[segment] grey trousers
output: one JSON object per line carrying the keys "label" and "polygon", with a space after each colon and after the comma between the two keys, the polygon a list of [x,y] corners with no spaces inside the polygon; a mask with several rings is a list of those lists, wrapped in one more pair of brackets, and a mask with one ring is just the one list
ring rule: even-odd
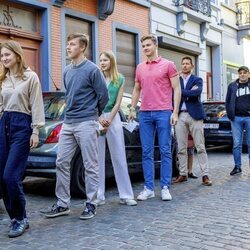
{"label": "grey trousers", "polygon": [[71,164],[72,159],[78,146],[79,146],[81,151],[83,162],[85,169],[85,182],[86,190],[87,202],[94,204],[97,197],[99,178],[98,155],[98,146],[97,142],[98,132],[98,125],[97,121],[86,121],[78,123],[70,124],[63,124],[59,139],[58,151],[56,163],[56,173],[57,177],[56,186],[56,195],[58,199],[57,205],[63,207],[68,207],[70,204],[70,196]]}
{"label": "grey trousers", "polygon": [[205,146],[204,132],[203,125],[203,120],[195,120],[186,112],[181,112],[177,123],[175,127],[178,147],[178,153],[179,165],[180,175],[186,176],[188,175],[187,160],[187,152],[188,134],[190,133],[193,138],[196,150],[197,150],[197,154],[198,160],[201,170],[201,172],[202,176],[207,175],[208,175],[208,160],[206,151]]}

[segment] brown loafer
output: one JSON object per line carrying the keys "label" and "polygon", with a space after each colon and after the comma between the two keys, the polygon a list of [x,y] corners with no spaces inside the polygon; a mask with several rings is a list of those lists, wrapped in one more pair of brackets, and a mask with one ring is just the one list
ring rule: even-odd
{"label": "brown loafer", "polygon": [[211,186],[212,184],[212,182],[207,175],[204,175],[202,178],[202,184],[206,186]]}
{"label": "brown loafer", "polygon": [[172,182],[175,183],[180,183],[186,181],[187,181],[187,176],[184,176],[180,175]]}

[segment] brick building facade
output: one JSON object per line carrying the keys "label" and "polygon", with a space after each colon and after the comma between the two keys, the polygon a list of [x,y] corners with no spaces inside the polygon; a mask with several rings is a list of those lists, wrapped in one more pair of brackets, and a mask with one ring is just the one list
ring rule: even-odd
{"label": "brick building facade", "polygon": [[0,42],[10,38],[19,41],[24,49],[26,62],[32,68],[39,74],[44,91],[55,90],[57,86],[60,90],[62,87],[62,72],[68,62],[66,56],[66,38],[68,34],[74,31],[88,33],[90,37],[90,44],[87,54],[88,58],[97,63],[99,53],[104,50],[113,50],[117,56],[119,70],[126,76],[126,91],[131,93],[133,85],[135,67],[142,59],[139,40],[141,36],[148,33],[150,24],[149,17],[150,5],[148,1],[144,0],[57,0],[32,0],[26,1],[22,0],[6,1],[0,0]]}

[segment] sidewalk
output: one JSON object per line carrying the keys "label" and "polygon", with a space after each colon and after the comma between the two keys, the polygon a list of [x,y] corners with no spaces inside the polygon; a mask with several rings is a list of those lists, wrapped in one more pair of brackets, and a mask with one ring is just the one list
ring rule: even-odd
{"label": "sidewalk", "polygon": [[[160,199],[159,181],[156,182],[156,197],[143,202],[138,202],[138,206],[132,207],[120,205],[118,195],[115,187],[107,190],[107,204],[97,209],[97,216],[93,219],[86,221],[79,220],[79,216],[82,211],[82,199],[72,199],[71,215],[54,219],[46,219],[39,213],[40,209],[52,205],[55,200],[53,196],[40,196],[36,194],[27,194],[27,204],[30,220],[30,229],[21,237],[12,240],[7,237],[8,227],[8,219],[6,214],[0,214],[0,249],[114,249],[146,249],[159,250],[164,249],[177,250],[197,249],[218,250],[226,249],[231,250],[250,249],[250,171],[246,154],[244,154],[244,165],[242,175],[230,177],[229,173],[233,166],[231,153],[209,152],[210,171],[213,184],[212,188],[201,185],[201,178],[196,180],[191,179],[184,183],[173,185],[171,189],[173,200],[164,202]],[[133,183],[136,197],[143,188],[143,182]],[[196,157],[194,171],[199,175],[199,170]]]}

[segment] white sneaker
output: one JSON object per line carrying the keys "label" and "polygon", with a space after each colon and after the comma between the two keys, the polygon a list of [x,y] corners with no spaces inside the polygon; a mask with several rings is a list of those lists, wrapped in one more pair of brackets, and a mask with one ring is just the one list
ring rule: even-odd
{"label": "white sneaker", "polygon": [[100,206],[105,205],[105,200],[96,199],[95,201],[96,205],[96,206]]}
{"label": "white sneaker", "polygon": [[130,206],[136,206],[137,204],[137,202],[133,199],[120,199],[120,204],[122,204]]}
{"label": "white sneaker", "polygon": [[143,188],[145,189],[141,192],[140,193],[137,197],[137,200],[143,201],[148,199],[151,198],[155,197],[155,195],[154,191],[150,190],[145,187]]}
{"label": "white sneaker", "polygon": [[163,201],[168,201],[172,200],[172,197],[167,186],[166,187],[165,185],[161,191],[161,196]]}

